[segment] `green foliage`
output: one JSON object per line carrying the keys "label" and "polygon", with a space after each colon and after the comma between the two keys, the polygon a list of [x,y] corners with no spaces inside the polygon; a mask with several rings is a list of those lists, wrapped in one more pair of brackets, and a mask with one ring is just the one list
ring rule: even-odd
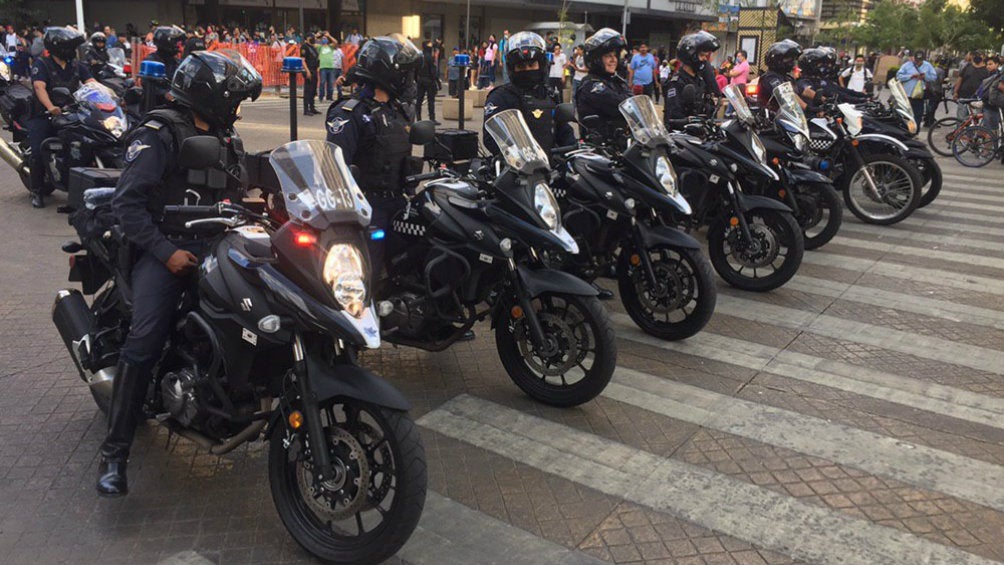
{"label": "green foliage", "polygon": [[971,12],[977,19],[987,25],[996,34],[996,39],[1000,39],[1004,34],[1004,0],[970,0]]}
{"label": "green foliage", "polygon": [[965,10],[943,0],[927,0],[918,7],[900,0],[880,0],[873,10],[869,12],[863,24],[854,29],[852,36],[856,42],[884,51],[896,51],[902,48],[946,49],[959,52],[995,46],[999,32],[995,32],[991,20],[978,13],[975,7],[976,2],[997,3],[999,12],[997,16],[1004,24],[1004,0],[973,0],[973,9]]}
{"label": "green foliage", "polygon": [[5,24],[13,24],[16,28],[20,28],[38,20],[39,15],[36,10],[32,10],[26,7],[25,0],[0,0],[0,23]]}

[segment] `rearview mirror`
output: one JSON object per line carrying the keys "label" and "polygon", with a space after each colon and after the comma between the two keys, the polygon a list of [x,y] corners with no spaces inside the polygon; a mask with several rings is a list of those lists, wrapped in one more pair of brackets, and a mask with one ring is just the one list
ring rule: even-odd
{"label": "rearview mirror", "polygon": [[561,124],[571,123],[571,122],[575,121],[575,112],[573,104],[569,103],[562,103],[557,106],[555,110],[554,117],[556,123]]}
{"label": "rearview mirror", "polygon": [[221,162],[222,147],[220,142],[215,136],[193,136],[184,140],[181,145],[178,158],[178,164],[181,168],[192,169],[206,169],[215,166]]}
{"label": "rearview mirror", "polygon": [[424,145],[435,141],[435,122],[427,120],[413,123],[410,127],[409,140],[412,145]]}
{"label": "rearview mirror", "polygon": [[688,105],[693,104],[696,100],[697,96],[697,92],[695,86],[691,84],[686,85],[681,93],[681,99],[684,104]]}

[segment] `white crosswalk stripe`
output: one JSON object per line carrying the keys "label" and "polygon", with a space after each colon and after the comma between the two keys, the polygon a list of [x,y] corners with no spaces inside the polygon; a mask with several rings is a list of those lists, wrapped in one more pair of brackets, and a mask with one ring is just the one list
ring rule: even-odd
{"label": "white crosswalk stripe", "polygon": [[971,210],[983,212],[992,217],[997,214],[1004,212],[1004,207],[990,204],[968,202],[960,200],[953,199],[949,197],[942,200],[939,194],[939,198],[935,202],[939,208],[949,208],[963,210]]}
{"label": "white crosswalk stripe", "polygon": [[888,261],[882,262],[871,259],[863,259],[826,250],[820,253],[806,253],[803,257],[803,263],[848,270],[860,273],[869,273],[877,275],[925,283],[975,292],[1004,295],[1004,281],[998,279],[935,269],[903,265]]}
{"label": "white crosswalk stripe", "polygon": [[918,563],[991,564],[989,560],[906,533],[842,514],[670,458],[665,458],[606,439],[463,394],[422,417],[418,422],[424,427],[596,490],[684,518],[697,524],[809,562],[825,565],[914,565]]}
{"label": "white crosswalk stripe", "polygon": [[992,215],[988,215],[968,212],[958,211],[951,209],[940,208],[936,206],[937,200],[932,205],[916,210],[910,218],[903,220],[910,222],[931,220],[929,219],[942,220],[948,218],[973,222],[978,222],[990,224],[1000,224],[999,218]]}
{"label": "white crosswalk stripe", "polygon": [[619,338],[670,351],[775,374],[797,380],[886,401],[921,410],[997,428],[1004,429],[1004,400],[959,389],[864,367],[719,335],[705,331],[685,341],[669,342],[645,334],[635,327],[625,314],[613,314]]}
{"label": "white crosswalk stripe", "polygon": [[875,230],[860,224],[849,223],[840,225],[840,234],[842,238],[851,237],[880,235],[886,238],[902,238],[906,241],[927,243],[939,245],[948,245],[973,248],[989,251],[988,255],[1004,257],[1004,243],[963,237],[957,235],[943,235],[903,229],[880,234]]}
{"label": "white crosswalk stripe", "polygon": [[[835,244],[876,251],[914,256],[962,263],[993,268],[1004,269],[1004,259],[983,254],[973,254],[933,249],[920,248],[881,242],[873,240],[861,240],[838,235],[831,241]],[[1000,251],[993,255],[1001,255]]]}

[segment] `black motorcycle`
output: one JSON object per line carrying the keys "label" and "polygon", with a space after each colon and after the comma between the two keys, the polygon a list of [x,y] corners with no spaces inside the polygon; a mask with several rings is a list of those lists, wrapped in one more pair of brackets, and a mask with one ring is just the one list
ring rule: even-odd
{"label": "black motorcycle", "polygon": [[[150,385],[144,410],[168,428],[219,456],[262,436],[269,441],[268,470],[274,504],[287,530],[306,550],[327,562],[350,565],[381,563],[403,546],[418,523],[426,496],[426,465],[418,431],[407,413],[411,406],[397,389],[357,364],[357,349],[380,346],[379,326],[373,311],[366,236],[371,210],[335,146],[321,141],[298,141],[276,148],[270,157],[291,220],[281,225],[245,205],[167,206],[164,215],[191,230],[220,232],[198,269],[197,281],[179,304],[175,328]],[[52,317],[80,373],[101,408],[108,409],[118,354],[130,324],[130,246],[109,216],[108,202],[114,189],[90,189],[84,196],[88,204],[72,216],[82,240],[63,246],[71,254],[70,280],[80,282],[83,292],[73,289],[58,292]],[[187,168],[221,170],[221,146],[215,137],[195,137],[184,140],[178,160]]]}
{"label": "black motorcycle", "polygon": [[810,136],[807,119],[798,102],[791,83],[785,82],[774,89],[773,98],[778,104],[778,110],[769,122],[756,124],[767,154],[767,160],[778,174],[778,182],[766,182],[763,176],[748,176],[746,187],[750,193],[776,198],[789,206],[802,229],[806,249],[816,249],[827,243],[836,235],[842,222],[843,206],[831,180],[807,164],[806,153]]}
{"label": "black motorcycle", "polygon": [[[743,124],[753,118],[751,114],[741,119],[731,120],[721,125],[707,117],[693,117],[685,127],[685,133],[670,135],[675,145],[670,157],[679,174],[681,190],[694,210],[693,215],[671,214],[671,221],[695,229],[708,225],[709,254],[713,267],[726,282],[740,289],[763,292],[778,288],[792,278],[800,266],[804,251],[802,230],[789,207],[773,198],[745,193],[742,185],[749,182],[779,183],[781,177],[767,164],[765,147],[756,132]],[[737,112],[750,113],[740,95],[730,99]],[[685,100],[694,98],[693,86],[687,86],[681,95]],[[753,182],[750,177],[763,177]]]}
{"label": "black motorcycle", "polygon": [[[679,340],[693,336],[706,325],[714,311],[717,295],[711,266],[694,238],[674,227],[663,225],[661,214],[691,214],[690,206],[679,191],[677,177],[669,158],[670,145],[669,136],[649,96],[641,95],[622,101],[620,108],[635,142],[616,158],[608,158],[587,145],[555,148],[552,153],[557,161],[552,181],[561,206],[563,223],[578,243],[580,254],[563,256],[562,268],[590,282],[615,271],[622,302],[629,316],[646,333],[667,340]],[[569,121],[575,116],[570,105],[560,105],[557,112],[559,119]],[[595,143],[602,146],[603,140],[598,138]]]}
{"label": "black motorcycle", "polygon": [[[465,335],[476,322],[490,317],[500,358],[511,379],[530,397],[552,406],[575,406],[593,399],[607,386],[616,364],[616,343],[609,319],[592,286],[572,275],[544,266],[542,254],[550,252],[578,253],[576,243],[562,225],[561,210],[548,184],[548,160],[517,110],[508,110],[491,117],[485,125],[502,150],[505,166],[491,184],[444,169],[408,178],[409,184],[430,180],[393,223],[393,249],[386,264],[387,274],[377,290],[384,339],[392,343],[434,351],[444,350]],[[431,121],[412,124],[411,142],[423,145],[434,141],[435,133]]]}
{"label": "black motorcycle", "polygon": [[[63,114],[49,118],[58,133],[42,142],[42,161],[45,167],[44,186],[39,192],[45,196],[57,189],[67,192],[69,184],[70,169],[76,167],[121,168],[123,164],[123,149],[120,142],[123,135],[129,127],[129,121],[113,92],[100,84],[88,83],[83,85],[72,94],[64,88],[56,88],[52,94],[52,102],[63,108]],[[16,116],[10,128],[14,135],[14,146],[0,139],[0,156],[18,172],[25,187],[32,191],[29,167],[31,150],[27,137],[27,114]]]}

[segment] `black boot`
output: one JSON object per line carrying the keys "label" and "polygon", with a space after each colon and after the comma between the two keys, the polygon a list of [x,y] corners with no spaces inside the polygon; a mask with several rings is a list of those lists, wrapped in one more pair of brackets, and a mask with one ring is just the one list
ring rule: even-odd
{"label": "black boot", "polygon": [[99,477],[96,487],[101,496],[113,497],[122,496],[128,493],[126,470],[129,451],[139,419],[150,375],[150,369],[141,367],[125,361],[120,361],[114,383],[109,418],[109,431],[100,451],[102,459],[99,469]]}
{"label": "black boot", "polygon": [[31,192],[31,203],[32,207],[37,208],[44,208],[45,206],[44,197],[40,193],[36,192]]}
{"label": "black boot", "polygon": [[613,292],[606,289],[600,286],[596,282],[591,283],[594,289],[598,290],[598,294],[597,298],[600,300],[611,300],[614,296]]}

